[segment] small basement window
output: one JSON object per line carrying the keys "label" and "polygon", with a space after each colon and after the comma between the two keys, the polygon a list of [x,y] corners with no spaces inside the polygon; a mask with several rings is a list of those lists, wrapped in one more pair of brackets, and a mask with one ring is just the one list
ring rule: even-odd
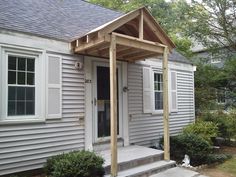
{"label": "small basement window", "polygon": [[35,58],[17,57],[19,56],[8,55],[8,97],[7,104],[8,102],[7,115],[10,116],[16,116],[31,115],[35,115]]}

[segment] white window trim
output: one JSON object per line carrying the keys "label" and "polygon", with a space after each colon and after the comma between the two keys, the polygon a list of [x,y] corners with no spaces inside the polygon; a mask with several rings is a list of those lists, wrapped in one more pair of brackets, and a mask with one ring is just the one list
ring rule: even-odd
{"label": "white window trim", "polygon": [[[177,78],[177,72],[174,70],[169,70],[168,75],[168,99],[169,109],[169,113],[177,113],[178,111],[178,96],[177,81],[178,83]],[[154,82],[154,73],[162,74],[163,75],[162,69],[160,68],[152,68],[151,71],[151,82],[152,80],[151,84],[152,92],[151,94],[152,98],[152,112],[150,112],[154,115],[162,115],[163,113],[163,109],[161,110],[156,110],[155,107],[155,99]],[[172,105],[170,104],[172,100],[172,96],[171,91],[172,93],[171,84],[171,72],[175,72],[176,74],[176,100],[177,98],[176,103],[176,109],[172,109]]]}
{"label": "white window trim", "polygon": [[[45,72],[43,71],[45,67],[44,54],[42,51],[29,49],[25,48],[24,49],[15,47],[2,47],[1,54],[1,61],[0,66],[2,85],[0,94],[1,96],[1,102],[0,123],[9,123],[36,122],[40,122],[45,121]],[[12,55],[16,56],[27,57],[35,58],[35,115],[23,116],[9,116],[7,115],[8,105],[8,82],[7,84],[8,76],[8,55]]]}
{"label": "white window trim", "polygon": [[[153,109],[152,113],[155,114],[163,114],[163,109],[161,110],[156,110],[155,107],[155,92],[154,77],[155,72],[157,74],[161,74],[163,77],[163,74],[161,70],[153,69],[151,73],[153,73],[151,75],[151,79],[152,83],[151,81],[152,87],[151,85],[152,89],[152,96],[153,100],[152,98],[153,101],[152,106],[153,104]],[[163,94],[163,91],[162,92]]]}

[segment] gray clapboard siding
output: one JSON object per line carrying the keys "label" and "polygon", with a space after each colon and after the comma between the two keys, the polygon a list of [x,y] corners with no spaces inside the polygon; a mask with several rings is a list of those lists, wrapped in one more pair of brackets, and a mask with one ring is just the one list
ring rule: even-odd
{"label": "gray clapboard siding", "polygon": [[84,93],[85,95],[84,86],[84,71],[78,71],[74,69],[75,58],[67,57],[63,57],[62,64],[62,118],[54,120],[47,120],[43,123],[10,125],[0,125],[0,176],[5,174],[34,169],[42,167],[47,157],[61,153],[79,149],[84,149],[84,126],[79,124],[79,119],[84,117],[85,108]]}
{"label": "gray clapboard siding", "polygon": [[[129,129],[130,143],[141,145],[150,146],[154,142],[158,140],[163,134],[163,121],[162,115],[154,114],[143,114],[143,100],[142,96],[143,92],[142,90],[143,86],[142,68],[143,66],[139,64],[128,64],[128,85],[129,89],[128,96],[128,111],[130,119],[129,124]],[[177,70],[177,95],[178,113],[171,113],[170,118],[170,131],[171,135],[175,135],[181,131],[183,127],[193,122],[195,118],[194,101],[194,73],[191,71]]]}

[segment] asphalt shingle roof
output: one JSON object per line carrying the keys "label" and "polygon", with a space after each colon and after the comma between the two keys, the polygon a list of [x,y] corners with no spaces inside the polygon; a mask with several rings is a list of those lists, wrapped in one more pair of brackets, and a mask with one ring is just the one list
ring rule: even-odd
{"label": "asphalt shingle roof", "polygon": [[[80,37],[92,30],[108,22],[113,20],[118,17],[123,15],[123,13],[115,11],[96,5],[90,3],[83,0],[0,0],[0,28],[4,29],[17,31],[31,34],[64,41],[71,41],[77,37]],[[190,63],[186,58],[174,50],[170,56],[169,60],[181,62],[186,63]]]}
{"label": "asphalt shingle roof", "polygon": [[79,37],[95,28],[104,24],[124,14],[118,12],[108,9],[80,0],[0,0],[0,28],[18,31],[57,39],[61,40],[70,41],[75,37]]}
{"label": "asphalt shingle roof", "polygon": [[185,57],[174,49],[170,55],[169,54],[169,59],[170,61],[174,61],[188,64],[192,64],[192,62]]}

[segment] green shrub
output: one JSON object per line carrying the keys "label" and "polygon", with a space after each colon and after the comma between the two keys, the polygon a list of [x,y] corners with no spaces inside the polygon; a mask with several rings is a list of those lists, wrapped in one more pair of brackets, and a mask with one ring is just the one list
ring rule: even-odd
{"label": "green shrub", "polygon": [[[190,155],[191,165],[198,165],[207,163],[207,155],[212,153],[213,151],[210,144],[204,139],[202,137],[195,134],[188,134],[184,133],[179,135],[170,137],[170,150],[171,158],[178,161],[178,162],[182,162],[183,159],[185,154]],[[163,137],[160,141],[160,144],[164,145],[163,144]]]}
{"label": "green shrub", "polygon": [[199,118],[202,120],[206,121],[210,121],[216,123],[218,127],[219,132],[219,136],[228,140],[230,140],[232,138],[236,138],[236,114],[234,113],[226,114],[221,112],[217,112],[215,113],[208,113],[204,114]]}
{"label": "green shrub", "polygon": [[231,155],[223,154],[209,154],[207,157],[207,162],[208,164],[217,163],[222,163],[227,160],[231,158],[232,156]]}
{"label": "green shrub", "polygon": [[98,177],[103,176],[105,171],[104,170],[103,166],[104,160],[93,152],[85,151],[73,151],[75,152],[65,153],[60,155],[54,156],[48,159],[46,164],[44,168],[46,173],[48,177]]}
{"label": "green shrub", "polygon": [[205,121],[197,121],[196,123],[190,124],[183,129],[183,132],[187,134],[195,134],[201,136],[203,138],[211,144],[212,144],[212,140],[210,139],[217,137],[218,132],[218,128],[216,123]]}

